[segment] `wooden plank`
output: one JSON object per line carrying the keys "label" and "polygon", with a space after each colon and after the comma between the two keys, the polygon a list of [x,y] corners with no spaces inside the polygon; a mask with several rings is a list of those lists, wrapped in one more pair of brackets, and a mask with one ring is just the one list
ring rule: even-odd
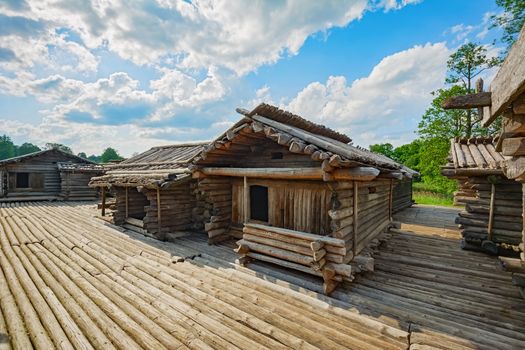
{"label": "wooden plank", "polygon": [[491,92],[480,92],[476,93],[451,97],[447,99],[441,104],[444,109],[468,109],[489,106],[491,105]]}
{"label": "wooden plank", "polygon": [[491,124],[497,116],[501,115],[506,108],[522,93],[525,92],[525,25],[521,30],[517,40],[513,45],[492,83],[489,90],[492,92],[490,113],[484,113],[482,122],[483,126],[487,126]]}
{"label": "wooden plank", "polygon": [[502,154],[505,156],[524,156],[525,154],[525,137],[517,137],[513,138],[505,138],[502,142]]}

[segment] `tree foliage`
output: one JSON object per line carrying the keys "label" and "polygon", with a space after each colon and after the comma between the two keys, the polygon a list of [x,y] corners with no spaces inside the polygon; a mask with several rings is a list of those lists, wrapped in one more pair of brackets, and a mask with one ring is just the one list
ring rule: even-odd
{"label": "tree foliage", "polygon": [[2,135],[1,137],[0,135],[0,160],[11,158],[15,156],[16,156],[15,146],[10,137],[6,135]]}
{"label": "tree foliage", "polygon": [[492,28],[499,27],[503,29],[503,33],[501,41],[507,45],[507,52],[516,40],[521,30],[525,23],[525,0],[496,0],[497,5],[503,8],[503,13],[491,16],[492,22]]}
{"label": "tree foliage", "polygon": [[120,156],[116,150],[110,147],[109,147],[105,149],[101,156],[100,162],[101,161],[102,163],[106,163],[110,161],[121,160],[124,158]]}
{"label": "tree foliage", "polygon": [[46,143],[45,148],[48,149],[57,149],[67,153],[73,154],[73,153],[72,149],[68,146],[58,143]]}
{"label": "tree foliage", "polygon": [[41,149],[37,146],[31,143],[26,142],[21,145],[17,147],[17,154],[18,156],[36,152],[41,151]]}

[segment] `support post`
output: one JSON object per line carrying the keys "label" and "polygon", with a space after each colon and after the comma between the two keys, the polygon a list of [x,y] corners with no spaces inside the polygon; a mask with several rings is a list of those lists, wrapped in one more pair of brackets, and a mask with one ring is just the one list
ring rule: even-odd
{"label": "support post", "polygon": [[128,188],[126,185],[125,190],[125,217],[126,219],[129,217],[128,213],[129,215],[128,204]]}
{"label": "support post", "polygon": [[395,180],[391,179],[390,180],[390,184],[389,189],[390,187],[389,200],[389,221],[392,221],[393,203],[393,187],[394,189],[393,181]]}
{"label": "support post", "polygon": [[158,225],[158,233],[159,239],[164,240],[164,236],[161,231],[162,227],[161,220],[161,204],[160,189],[158,186],[156,191],[157,193],[157,207]]}
{"label": "support post", "polygon": [[353,213],[354,217],[353,224],[353,253],[355,257],[357,254],[356,249],[357,245],[357,241],[358,219],[358,187],[359,187],[357,181],[353,181],[353,199],[354,197],[353,206]]}
{"label": "support post", "polygon": [[101,215],[104,216],[105,216],[106,202],[106,195],[105,188],[103,185],[101,191],[102,198],[102,202]]}
{"label": "support post", "polygon": [[523,182],[522,185],[522,208],[523,212],[522,215],[522,219],[524,223],[522,231],[522,246],[522,250],[520,254],[520,257],[522,261],[525,261],[525,249],[523,246],[524,244],[525,246],[525,182]]}
{"label": "support post", "polygon": [[495,185],[493,182],[491,185],[491,194],[489,212],[489,218],[487,230],[488,236],[487,234],[487,239],[492,242],[493,230],[494,213],[495,193]]}
{"label": "support post", "polygon": [[244,217],[244,223],[247,223],[249,220],[249,207],[248,203],[249,199],[249,190],[246,176],[244,176],[244,184],[243,191],[244,199],[243,203],[244,209],[243,207]]}

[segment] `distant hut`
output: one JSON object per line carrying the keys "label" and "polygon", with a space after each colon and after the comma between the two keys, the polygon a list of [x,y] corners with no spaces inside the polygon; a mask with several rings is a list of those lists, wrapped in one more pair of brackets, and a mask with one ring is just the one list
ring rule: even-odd
{"label": "distant hut", "polygon": [[442,169],[442,174],[458,181],[459,190],[453,194],[455,204],[465,205],[465,210],[460,212],[456,220],[460,227],[463,238],[462,243],[463,248],[477,250],[481,247],[494,254],[498,253],[498,244],[504,243],[518,246],[522,239],[522,186],[518,182],[508,179],[503,172],[503,166],[505,159],[496,149],[497,139],[477,137],[479,138],[455,139],[451,141],[450,156],[450,163]]}
{"label": "distant hut", "polygon": [[196,228],[192,215],[195,215],[195,198],[192,192],[193,181],[187,167],[189,162],[202,151],[204,144],[183,144],[154,147],[147,151],[116,164],[108,166],[108,171],[102,176],[92,178],[89,186],[101,188],[104,194],[102,206],[103,216],[105,211],[105,200],[107,191],[111,190],[115,197],[116,210],[113,214],[114,223],[161,240],[165,240],[176,236],[178,232],[191,230]]}
{"label": "distant hut", "polygon": [[88,187],[89,178],[94,175],[102,173],[102,168],[89,160],[55,149],[36,152],[0,161],[0,201],[45,200],[64,199],[68,200],[81,199],[94,199],[97,193]]}
{"label": "distant hut", "polygon": [[193,176],[198,179],[199,197],[210,216],[205,216],[205,228],[212,243],[230,237],[242,238],[238,243],[241,264],[253,259],[261,260],[321,276],[325,279],[325,292],[330,293],[342,278],[350,278],[359,267],[370,263],[351,266],[351,262],[374,262],[369,255],[362,254],[369,245],[377,243],[377,238],[391,224],[392,202],[394,179],[401,179],[407,175],[399,164],[386,157],[352,146],[347,136],[267,104],[261,104],[252,111],[238,110],[244,117],[205,149],[194,161]]}

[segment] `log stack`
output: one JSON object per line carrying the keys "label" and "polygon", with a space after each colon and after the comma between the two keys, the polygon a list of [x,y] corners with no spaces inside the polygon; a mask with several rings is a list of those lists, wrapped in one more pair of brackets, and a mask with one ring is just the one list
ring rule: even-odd
{"label": "log stack", "polygon": [[209,243],[212,244],[220,241],[229,238],[229,233],[231,221],[232,209],[232,187],[230,179],[223,177],[207,177],[198,181],[197,196],[200,203],[200,208],[202,207],[202,214],[199,213],[201,209],[196,209],[194,212],[201,216],[204,224],[204,229],[207,233],[209,238]]}
{"label": "log stack", "polygon": [[483,247],[490,252],[497,254],[499,250],[491,242],[498,244],[505,244],[517,246],[521,243],[521,238],[523,226],[522,221],[522,192],[521,185],[515,181],[509,180],[501,176],[478,177],[469,177],[465,186],[475,191],[475,197],[463,197],[462,201],[465,203],[465,210],[461,211],[455,221],[459,226],[464,241],[463,245]]}
{"label": "log stack", "polygon": [[238,246],[237,251],[241,256],[239,262],[245,265],[250,258],[268,262],[323,277],[324,281],[324,291],[327,295],[332,292],[340,281],[345,278],[352,279],[352,266],[344,263],[347,255],[346,243],[344,240],[297,231],[257,224],[247,223],[243,229],[243,238],[237,242]]}

